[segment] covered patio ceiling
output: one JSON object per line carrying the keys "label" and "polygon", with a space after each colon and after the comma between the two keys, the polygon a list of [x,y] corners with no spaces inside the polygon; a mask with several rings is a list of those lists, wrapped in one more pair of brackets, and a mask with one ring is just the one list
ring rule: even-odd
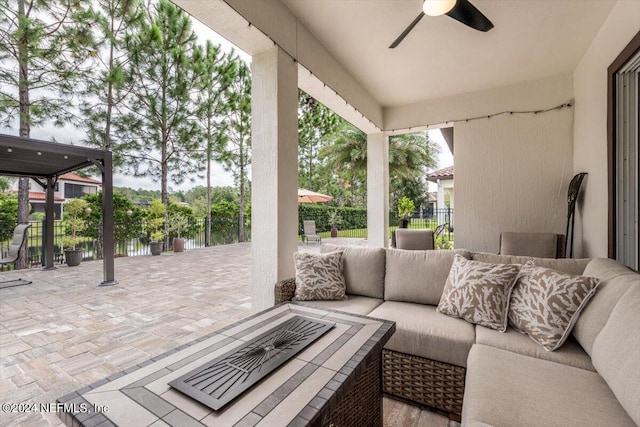
{"label": "covered patio ceiling", "polygon": [[495,28],[485,33],[474,30],[446,16],[433,17],[425,16],[397,48],[389,49],[390,45],[421,11],[423,0],[357,0],[341,1],[281,0],[284,4],[313,34],[383,107],[393,107],[456,94],[483,90],[572,72],[613,7],[615,0],[566,0],[540,1],[470,0],[476,7],[493,22]]}
{"label": "covered patio ceiling", "polygon": [[[299,61],[300,67],[299,86],[343,116],[350,114],[339,109],[345,100],[379,128],[392,131],[383,121],[384,110],[460,94],[481,91],[571,73],[611,12],[617,0],[573,0],[535,1],[471,0],[496,26],[485,34],[472,29],[446,16],[433,17],[425,16],[397,48],[388,49],[395,39],[421,11],[422,0],[359,0],[337,1],[297,0],[228,0],[203,3],[198,0],[172,0],[178,5],[250,54],[261,51],[273,41]],[[356,117],[344,117],[369,134],[368,125],[357,123]],[[311,48],[316,51],[315,57],[323,59],[323,64],[314,63],[313,53],[305,52]],[[350,96],[357,91],[353,86],[360,86],[366,96]],[[372,100],[380,110],[379,117],[373,108],[365,108]],[[336,66],[343,67],[346,73],[333,76]],[[325,53],[335,60],[326,62]],[[333,101],[331,95],[341,98]]]}
{"label": "covered patio ceiling", "polygon": [[[104,279],[102,285],[108,285],[115,284],[114,267],[113,219],[112,158],[111,152],[102,150],[36,140],[27,138],[0,134],[0,175],[6,175],[33,178],[42,185],[46,192],[46,235],[53,236],[53,222],[48,219],[53,218],[54,186],[59,176],[65,173],[91,166],[95,166],[99,168],[102,174],[103,194],[103,231]],[[53,268],[54,247],[53,239],[47,239],[45,246],[45,268]]]}

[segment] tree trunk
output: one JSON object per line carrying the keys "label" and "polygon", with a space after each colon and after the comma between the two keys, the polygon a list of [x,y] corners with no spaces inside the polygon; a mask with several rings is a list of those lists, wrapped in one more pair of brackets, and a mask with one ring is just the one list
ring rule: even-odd
{"label": "tree trunk", "polygon": [[[28,67],[28,42],[26,32],[23,32],[22,38],[18,40],[19,89],[19,135],[22,137],[30,137],[30,117],[29,94]],[[24,223],[28,222],[28,218],[29,178],[20,178],[18,190],[18,215],[17,219],[18,223]],[[27,268],[27,245],[23,245],[21,249],[17,260],[15,264],[16,269]],[[25,19],[25,0],[18,0],[18,11],[20,19]],[[53,220],[52,217],[47,220]]]}
{"label": "tree trunk", "polygon": [[206,214],[205,247],[211,246],[211,157],[212,153],[211,140],[210,131],[207,146],[207,189],[206,204],[206,208],[207,216]]}
{"label": "tree trunk", "polygon": [[240,147],[240,191],[239,210],[238,223],[239,227],[238,242],[245,242],[245,228],[244,221],[245,199],[245,179],[244,148],[242,144]]}
{"label": "tree trunk", "polygon": [[162,156],[163,160],[161,164],[161,201],[165,207],[164,230],[163,230],[165,234],[164,239],[164,247],[169,248],[168,218],[168,206],[169,206],[167,185],[168,181],[168,166],[166,158],[166,143],[164,143],[162,149]]}

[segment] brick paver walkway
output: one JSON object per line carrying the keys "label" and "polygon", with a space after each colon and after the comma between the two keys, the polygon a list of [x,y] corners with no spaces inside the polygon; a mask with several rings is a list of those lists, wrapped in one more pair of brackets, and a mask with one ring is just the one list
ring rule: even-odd
{"label": "brick paver walkway", "polygon": [[[117,285],[109,287],[97,287],[102,279],[102,262],[85,262],[77,267],[60,267],[50,272],[37,269],[0,273],[0,281],[20,277],[34,281],[30,285],[0,289],[0,401],[15,403],[24,402],[37,403],[54,402],[56,398],[195,339],[249,314],[251,307],[249,290],[250,270],[250,243],[186,251],[179,254],[165,253],[158,257],[149,256],[118,258],[115,262]],[[56,413],[14,413],[0,412],[0,425],[61,425]]]}

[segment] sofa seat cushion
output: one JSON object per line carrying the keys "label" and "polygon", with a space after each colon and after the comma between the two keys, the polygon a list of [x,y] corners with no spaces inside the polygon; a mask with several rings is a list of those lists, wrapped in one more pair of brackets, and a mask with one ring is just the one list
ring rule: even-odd
{"label": "sofa seat cushion", "polygon": [[469,259],[471,254],[465,250],[427,250],[423,251],[417,250],[406,250],[388,249],[386,256],[386,270],[384,294],[385,301],[395,301],[428,304],[437,306],[442,295],[455,255],[458,254]]}
{"label": "sofa seat cushion", "polygon": [[590,357],[572,337],[567,340],[560,349],[553,352],[549,352],[533,341],[526,335],[512,328],[508,328],[507,333],[501,333],[492,329],[481,326],[476,326],[476,343],[506,350],[520,354],[541,359],[548,360],[583,369],[595,371]]}
{"label": "sofa seat cushion", "polygon": [[351,247],[347,246],[343,247],[327,244],[323,244],[321,248],[322,253],[330,252],[339,250],[343,252],[343,272],[346,283],[346,293],[350,294],[382,299],[384,295],[385,263],[386,251],[382,248]]}
{"label": "sofa seat cushion", "polygon": [[524,264],[528,261],[533,261],[534,265],[547,268],[574,275],[590,275],[583,272],[591,259],[564,259],[538,258],[526,256],[499,255],[488,253],[476,252],[472,254],[471,259],[483,262],[499,264]]}
{"label": "sofa seat cushion", "polygon": [[387,349],[455,365],[465,367],[469,351],[475,340],[475,333],[474,326],[461,319],[453,318],[437,312],[435,306],[391,301],[386,301],[367,315],[372,317],[395,321],[397,330],[385,346]]}
{"label": "sofa seat cushion", "polygon": [[478,425],[474,423],[484,423],[495,426],[581,426],[634,426],[635,424],[622,407],[604,380],[598,373],[562,364],[530,357],[484,345],[477,344],[471,349],[468,360],[462,417],[463,425]]}
{"label": "sofa seat cushion", "polygon": [[344,300],[308,301],[300,301],[301,304],[318,307],[324,309],[328,309],[337,310],[360,315],[368,315],[370,312],[383,303],[382,299],[373,298],[355,295],[347,295],[348,299]]}

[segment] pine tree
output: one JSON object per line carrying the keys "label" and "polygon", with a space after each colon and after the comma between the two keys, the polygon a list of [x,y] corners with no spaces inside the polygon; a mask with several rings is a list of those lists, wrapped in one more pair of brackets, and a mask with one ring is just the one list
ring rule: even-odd
{"label": "pine tree", "polygon": [[216,150],[217,154],[216,159],[222,162],[225,169],[233,173],[239,192],[239,218],[238,227],[239,233],[238,237],[240,242],[246,241],[245,219],[248,179],[248,171],[251,161],[251,79],[249,66],[238,58],[234,56],[231,61],[236,69],[235,76],[226,92],[226,96],[228,107],[226,120],[226,141],[222,141]]}
{"label": "pine tree", "polygon": [[[82,77],[87,75],[90,59],[95,53],[91,29],[90,0],[0,0],[0,123],[10,127],[17,116],[19,124],[19,136],[30,137],[31,129],[50,121],[61,126],[73,120],[75,86]],[[26,222],[28,218],[28,204],[29,178],[20,178],[19,186],[18,222]],[[24,247],[16,265],[19,269],[27,266]]]}
{"label": "pine tree", "polygon": [[118,152],[118,140],[114,141],[114,125],[118,118],[118,110],[128,92],[130,82],[127,78],[125,70],[129,62],[128,52],[124,49],[126,40],[141,24],[143,17],[141,6],[138,0],[93,0],[96,40],[99,40],[95,63],[94,74],[86,83],[85,96],[85,101],[82,106],[83,124],[87,133],[86,143],[100,147],[105,150],[114,151],[116,155],[116,163],[119,163]]}
{"label": "pine tree", "polygon": [[226,125],[223,119],[229,107],[225,95],[230,84],[236,76],[237,66],[233,54],[226,55],[222,53],[219,46],[207,41],[204,50],[199,68],[196,93],[198,109],[197,113],[201,124],[202,138],[202,149],[206,155],[206,178],[207,182],[206,203],[206,219],[205,246],[209,246],[211,242],[211,166],[215,147],[225,145],[227,141],[225,133]]}
{"label": "pine tree", "polygon": [[340,118],[328,108],[303,91],[299,89],[298,124],[299,152],[298,170],[299,172],[299,182],[301,187],[314,191],[320,189],[315,184],[321,178],[322,172],[319,168],[321,161],[318,155],[327,136],[335,132],[340,122]]}
{"label": "pine tree", "polygon": [[196,110],[192,97],[197,78],[194,65],[200,61],[201,50],[195,48],[196,36],[192,29],[190,16],[167,0],[160,0],[157,4],[147,3],[144,20],[139,32],[127,40],[126,46],[130,60],[127,73],[131,83],[129,95],[123,105],[122,130],[122,155],[125,166],[136,176],[150,176],[160,180],[161,202],[168,208],[168,185],[169,179],[178,184],[198,170],[198,125],[194,119]]}

